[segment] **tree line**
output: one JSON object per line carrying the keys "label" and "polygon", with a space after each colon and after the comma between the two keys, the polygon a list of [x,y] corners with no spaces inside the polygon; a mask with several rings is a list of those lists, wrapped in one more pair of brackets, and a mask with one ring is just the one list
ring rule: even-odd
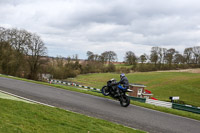
{"label": "tree line", "polygon": [[127,72],[143,71],[141,72],[148,71],[164,70],[177,69],[196,68],[200,68],[200,46],[193,46],[195,47],[191,47],[185,48],[183,54],[182,54],[173,48],[168,49],[159,47],[152,47],[151,50],[150,55],[145,54],[145,53],[139,56],[139,57],[132,51],[128,51],[125,53],[124,60],[124,64],[128,65],[133,67],[119,67],[117,68],[111,64],[117,61],[117,54],[113,51],[106,51],[99,55],[94,53],[90,51],[87,52],[88,59],[87,60],[94,63],[94,65],[98,63],[104,64],[108,64],[113,67],[110,67],[110,71],[117,72],[124,72],[129,73]]}
{"label": "tree line", "polygon": [[[110,63],[116,59],[115,53],[109,52],[104,52],[101,57],[93,56],[93,52],[87,52],[88,60],[80,64],[79,62],[78,55],[74,55],[73,57],[68,57],[66,58],[59,56],[55,58],[49,58],[47,55],[47,49],[45,45],[40,36],[34,33],[29,32],[25,30],[20,30],[16,28],[8,29],[0,27],[0,73],[15,76],[27,78],[37,80],[41,77],[40,74],[51,74],[53,78],[63,79],[77,76],[78,74],[82,74],[98,72],[109,72],[114,71],[114,65],[112,64],[105,66],[104,63],[108,61]],[[94,62],[98,59],[101,58],[101,62]]]}
{"label": "tree line", "polygon": [[25,30],[19,30],[15,28],[11,29],[0,27],[0,73],[10,75],[32,79],[38,80],[40,74],[46,73],[51,74],[54,78],[61,79],[65,79],[70,77],[74,77],[80,74],[94,73],[107,72],[115,72],[119,73],[123,72],[125,73],[139,71],[146,71],[165,70],[176,69],[195,68],[200,67],[200,46],[197,46],[185,48],[184,52],[182,54],[173,48],[168,49],[159,47],[152,47],[150,55],[145,54],[145,53],[137,57],[133,51],[127,51],[124,56],[124,64],[130,67],[116,67],[117,58],[117,54],[113,51],[106,51],[100,54],[96,54],[91,51],[87,51],[87,60],[82,60],[78,59],[78,55],[74,55],[73,57],[68,57],[66,58],[59,56],[55,58],[51,58],[47,56],[47,49],[45,45],[40,36],[34,33],[29,32]]}
{"label": "tree line", "polygon": [[93,54],[93,52],[89,51],[87,53],[88,59],[86,60],[82,60],[78,59],[78,55],[74,55],[73,57],[68,57],[66,58],[59,56],[55,58],[52,58],[50,62],[49,60],[47,67],[46,66],[46,71],[47,69],[49,74],[53,75],[53,78],[60,79],[65,79],[71,77],[75,77],[80,74],[94,73],[107,72],[115,72],[116,70],[114,64],[111,62],[113,61],[117,58],[116,57],[115,53],[111,51],[107,51],[101,54],[104,56],[96,55],[98,54]]}
{"label": "tree line", "polygon": [[131,51],[126,52],[125,58],[125,62],[130,65],[133,65],[133,70],[138,71],[146,71],[161,70],[180,69],[191,68],[195,68],[200,67],[200,46],[193,46],[195,47],[191,47],[185,48],[183,54],[182,54],[173,48],[168,49],[159,47],[152,47],[150,55],[144,54],[143,54],[138,57]]}

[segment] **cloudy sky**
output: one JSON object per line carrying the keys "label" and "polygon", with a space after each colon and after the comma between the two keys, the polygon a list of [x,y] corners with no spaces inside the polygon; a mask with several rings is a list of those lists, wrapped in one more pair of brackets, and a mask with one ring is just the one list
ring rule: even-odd
{"label": "cloudy sky", "polygon": [[159,0],[0,0],[0,27],[24,29],[39,34],[48,49],[48,56],[55,56],[60,55],[65,57],[75,55],[73,54],[78,54],[81,59],[87,58],[86,53],[87,51],[91,51],[97,54],[101,54],[102,52],[111,50],[116,52],[118,56],[118,61],[123,61],[124,56],[126,51],[133,51],[138,56],[144,53],[150,54],[151,47],[156,46],[167,48],[174,48],[181,53],[183,52],[184,48],[194,46],[200,46],[200,0],[165,0],[167,1]]}

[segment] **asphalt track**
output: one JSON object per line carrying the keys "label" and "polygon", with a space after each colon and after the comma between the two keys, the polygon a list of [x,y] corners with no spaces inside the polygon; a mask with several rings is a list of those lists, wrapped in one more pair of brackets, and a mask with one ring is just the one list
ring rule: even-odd
{"label": "asphalt track", "polygon": [[99,118],[107,120],[127,126],[134,128],[143,130],[152,133],[200,133],[200,121],[190,119],[157,111],[152,110],[137,106],[131,105],[127,108],[121,107],[118,101],[111,100],[99,97],[66,90],[38,84],[17,80],[0,77],[0,90],[1,90],[17,95],[33,100],[61,108],[80,113],[90,116]]}

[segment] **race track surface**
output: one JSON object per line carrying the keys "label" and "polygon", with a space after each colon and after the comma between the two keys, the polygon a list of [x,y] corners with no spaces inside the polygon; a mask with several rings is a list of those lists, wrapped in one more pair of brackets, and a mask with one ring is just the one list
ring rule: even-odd
{"label": "race track surface", "polygon": [[84,114],[90,116],[99,118],[107,120],[128,126],[134,128],[143,130],[152,133],[200,133],[200,121],[190,119],[156,111],[137,106],[131,105],[127,108],[121,107],[118,101],[111,100],[99,97],[66,90],[38,84],[22,81],[11,79],[0,77],[0,90],[1,90],[27,98],[40,102],[51,105],[68,110]]}

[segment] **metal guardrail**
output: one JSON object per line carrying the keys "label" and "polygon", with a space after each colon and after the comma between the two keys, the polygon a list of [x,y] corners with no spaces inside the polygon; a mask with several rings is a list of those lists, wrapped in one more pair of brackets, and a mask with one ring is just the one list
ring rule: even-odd
{"label": "metal guardrail", "polygon": [[200,107],[196,107],[194,106],[181,104],[173,103],[172,106],[173,109],[175,109],[187,111],[200,114]]}
{"label": "metal guardrail", "polygon": [[129,96],[130,99],[136,101],[144,103],[146,102],[146,98],[141,98],[137,97]]}

